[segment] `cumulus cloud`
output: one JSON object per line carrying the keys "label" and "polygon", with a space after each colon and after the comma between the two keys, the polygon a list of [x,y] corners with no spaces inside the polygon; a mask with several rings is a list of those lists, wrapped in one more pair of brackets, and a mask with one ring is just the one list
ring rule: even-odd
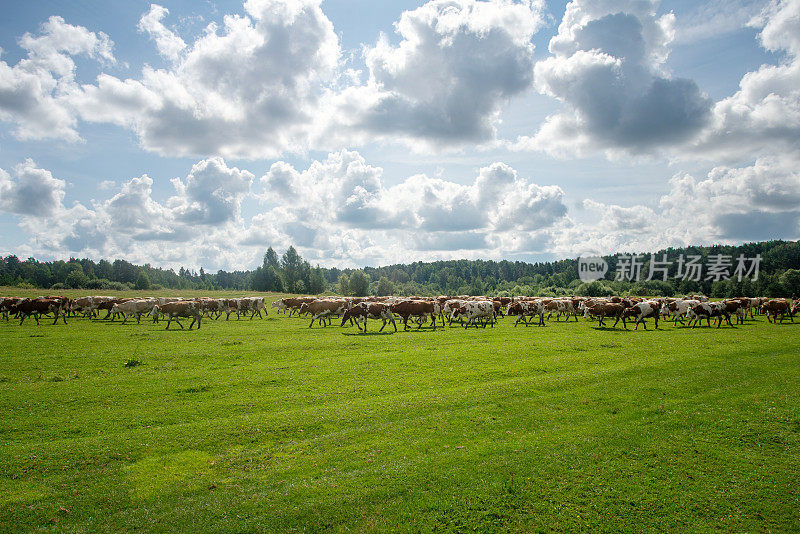
{"label": "cumulus cloud", "polygon": [[151,4],[150,11],[141,17],[138,26],[139,31],[147,33],[155,42],[160,55],[172,61],[177,61],[179,55],[186,47],[186,43],[177,35],[164,26],[162,20],[169,14],[169,10],[157,4]]}
{"label": "cumulus cloud", "polygon": [[20,46],[28,55],[13,66],[0,60],[0,120],[15,123],[15,136],[21,140],[59,138],[71,141],[81,140],[76,128],[77,120],[74,112],[67,103],[70,94],[77,89],[73,56],[83,54],[108,65],[115,62],[112,51],[113,43],[104,33],[89,32],[85,27],[69,25],[60,16],[52,16],[41,26],[39,36],[26,33],[19,40]]}
{"label": "cumulus cloud", "polygon": [[404,12],[395,26],[400,42],[394,46],[384,34],[374,46],[365,46],[363,51],[369,78],[364,84],[350,86],[329,95],[328,104],[331,110],[331,120],[318,136],[320,143],[345,137],[346,141],[370,139],[401,139],[417,148],[461,145],[466,142],[484,142],[495,138],[494,124],[503,102],[531,87],[533,76],[533,35],[543,24],[543,3],[538,1],[515,3],[503,0],[485,2],[473,0],[433,0],[414,10]]}
{"label": "cumulus cloud", "polygon": [[800,0],[785,0],[771,3],[750,24],[761,29],[759,36],[762,46],[768,50],[784,54],[784,59],[779,65],[763,65],[757,70],[746,74],[741,80],[739,90],[733,95],[718,102],[713,109],[712,121],[693,145],[692,155],[736,162],[742,158],[742,146],[748,147],[747,157],[779,153],[800,154]]}
{"label": "cumulus cloud", "polygon": [[[552,227],[564,218],[566,213],[562,190],[556,186],[540,186],[520,177],[514,169],[502,163],[496,163],[480,169],[474,183],[465,185],[422,174],[414,175],[395,185],[387,187],[382,183],[382,169],[368,165],[361,155],[352,151],[332,152],[325,161],[315,161],[303,172],[284,162],[276,162],[261,180],[265,190],[261,201],[280,205],[271,211],[286,234],[301,246],[325,249],[331,245],[331,235],[341,231],[369,232],[380,231],[388,243],[395,243],[401,250],[410,248],[421,251],[487,250],[493,248],[500,234],[529,233]],[[291,210],[279,204],[288,201]]]}
{"label": "cumulus cloud", "polygon": [[549,50],[553,55],[535,65],[535,87],[542,93],[557,99],[564,104],[564,111],[548,117],[535,136],[520,138],[514,148],[543,150],[560,155],[602,150],[612,153],[650,153],[687,141],[709,121],[711,102],[692,80],[670,77],[664,67],[674,35],[675,15],[656,15],[658,0],[601,1],[574,0],[568,4],[557,34],[550,41]]}
{"label": "cumulus cloud", "polygon": [[53,177],[49,171],[39,168],[30,158],[24,162],[14,167],[14,179],[4,170],[0,168],[0,210],[21,215],[28,215],[38,217],[46,217],[52,215],[60,207],[65,194],[65,181]]}
{"label": "cumulus cloud", "polygon": [[139,29],[153,37],[160,54],[172,62],[172,67],[160,69],[145,65],[140,79],[120,79],[105,73],[98,77],[97,83],[84,85],[79,93],[70,96],[69,103],[85,121],[113,123],[134,129],[144,149],[170,156],[213,155],[248,158],[273,157],[287,151],[299,152],[306,149],[308,133],[314,118],[319,112],[321,85],[332,79],[340,54],[338,39],[330,22],[319,7],[320,0],[248,0],[244,5],[245,15],[226,15],[221,26],[211,23],[193,43],[187,44],[161,22],[169,14],[165,8],[155,5],[140,20]]}
{"label": "cumulus cloud", "polygon": [[678,173],[669,180],[667,193],[661,197],[657,209],[639,205],[627,207],[584,200],[583,207],[587,212],[586,220],[566,228],[556,236],[553,250],[561,255],[596,254],[608,254],[620,251],[653,251],[670,246],[683,246],[718,243],[738,243],[749,240],[778,239],[797,239],[800,235],[800,174],[789,159],[763,158],[756,161],[754,165],[742,167],[714,167],[703,180],[684,173]]}

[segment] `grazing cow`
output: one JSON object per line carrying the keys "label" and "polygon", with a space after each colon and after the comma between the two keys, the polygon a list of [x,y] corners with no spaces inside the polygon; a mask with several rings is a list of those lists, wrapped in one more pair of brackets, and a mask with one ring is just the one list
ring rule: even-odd
{"label": "grazing cow", "polygon": [[[404,300],[391,305],[391,309],[393,313],[399,315],[403,320],[405,330],[408,330],[408,318],[412,316],[419,317],[426,316],[430,316],[432,323],[432,327],[435,331],[436,325],[435,319],[437,308],[436,303],[432,301],[416,300]],[[420,321],[418,329],[423,325]]]}
{"label": "grazing cow", "polygon": [[201,326],[202,312],[200,304],[195,301],[178,301],[153,306],[151,313],[156,320],[162,316],[168,316],[167,330],[173,319],[183,330],[183,326],[178,319],[180,317],[192,317],[193,319],[189,327],[189,331],[196,322],[199,330]]}
{"label": "grazing cow", "polygon": [[308,328],[311,328],[315,320],[320,324],[326,325],[325,318],[328,326],[330,323],[330,315],[342,315],[348,307],[348,302],[343,299],[333,300],[335,299],[322,299],[302,304],[298,314],[308,313],[313,316]]}
{"label": "grazing cow", "polygon": [[620,303],[609,303],[598,303],[585,309],[584,314],[584,318],[594,317],[599,319],[598,327],[604,327],[605,325],[603,321],[607,317],[611,317],[616,318],[615,322],[611,328],[615,328],[619,321],[622,320],[624,328],[627,330],[625,315],[626,307]]}
{"label": "grazing cow", "polygon": [[623,318],[636,318],[635,329],[637,331],[639,323],[643,324],[645,329],[647,329],[644,319],[651,317],[653,317],[655,322],[655,328],[658,329],[658,324],[660,308],[660,303],[656,301],[644,301],[629,307],[623,312]]}
{"label": "grazing cow", "polygon": [[701,302],[692,308],[686,313],[689,319],[689,323],[693,328],[700,325],[703,318],[707,318],[707,326],[710,326],[710,319],[713,317],[718,319],[717,328],[720,328],[724,318],[731,327],[730,314],[723,302]]}
{"label": "grazing cow", "polygon": [[772,316],[771,322],[777,323],[779,314],[781,323],[788,314],[792,323],[793,321],[792,310],[788,301],[780,299],[774,299],[766,302],[761,306],[761,310],[767,317],[769,323]]}
{"label": "grazing cow", "polygon": [[397,326],[390,305],[384,303],[370,302],[362,302],[343,312],[341,326],[344,326],[348,319],[355,320],[356,326],[361,330],[359,322],[363,321],[364,325],[363,331],[366,333],[367,329],[367,319],[381,319],[383,323],[379,331],[380,333],[389,321],[397,332]]}
{"label": "grazing cow", "polygon": [[136,299],[116,304],[114,306],[111,311],[113,315],[121,314],[124,318],[122,324],[125,324],[129,315],[135,315],[137,320],[137,324],[140,324],[141,315],[146,314],[151,311],[153,307],[158,303],[157,299],[149,298],[147,299]]}
{"label": "grazing cow", "polygon": [[39,298],[35,299],[24,298],[15,304],[12,311],[20,316],[20,325],[22,325],[26,317],[33,316],[39,325],[39,316],[53,313],[55,317],[53,324],[57,323],[59,317],[63,319],[64,324],[66,324],[66,311],[62,307],[61,300]]}
{"label": "grazing cow", "polygon": [[538,326],[545,326],[544,319],[545,306],[541,301],[532,300],[528,301],[519,301],[510,305],[508,309],[508,315],[518,315],[517,319],[514,324],[515,328],[521,319],[527,327],[529,324],[525,316],[533,317],[537,315],[539,316]]}
{"label": "grazing cow", "polygon": [[495,307],[493,301],[486,300],[482,301],[467,301],[453,311],[454,317],[464,316],[467,320],[463,328],[467,329],[471,323],[477,328],[478,326],[476,320],[482,317],[484,329],[486,325],[490,321],[493,328],[495,320]]}

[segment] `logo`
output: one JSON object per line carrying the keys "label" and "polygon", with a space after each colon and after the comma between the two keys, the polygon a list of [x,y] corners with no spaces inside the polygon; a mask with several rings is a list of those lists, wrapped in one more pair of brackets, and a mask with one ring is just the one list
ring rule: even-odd
{"label": "logo", "polygon": [[608,264],[602,257],[596,256],[578,257],[578,274],[581,281],[586,283],[598,280],[603,278],[608,270]]}

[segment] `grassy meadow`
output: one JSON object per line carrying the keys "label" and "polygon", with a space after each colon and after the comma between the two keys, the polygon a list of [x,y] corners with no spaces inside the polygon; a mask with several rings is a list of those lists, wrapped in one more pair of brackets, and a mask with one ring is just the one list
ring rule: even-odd
{"label": "grassy meadow", "polygon": [[[278,316],[273,309],[266,320],[204,320],[200,330],[164,329],[164,324],[68,319],[68,324],[0,322],[0,532],[60,531],[65,532],[175,531],[194,532],[611,532],[800,531],[800,322],[771,325],[762,317],[737,327],[687,329],[664,322],[659,330],[597,328],[596,322],[549,322],[546,327],[513,327],[513,317],[487,329],[450,328],[378,334],[379,323],[371,320],[367,336],[350,327],[308,328],[309,319]],[[3,295],[27,293],[8,289]]]}

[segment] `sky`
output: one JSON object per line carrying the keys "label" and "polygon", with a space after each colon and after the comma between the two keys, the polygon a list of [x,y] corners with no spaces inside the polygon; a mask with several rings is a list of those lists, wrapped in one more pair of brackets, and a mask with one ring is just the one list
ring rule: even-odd
{"label": "sky", "polygon": [[170,268],[253,269],[270,246],[280,253],[292,245],[314,265],[345,268],[457,258],[538,261],[621,252],[652,252],[665,247],[800,238],[800,0],[576,0],[569,2],[448,0],[375,2],[371,0],[286,0],[129,2],[32,0],[5,6],[0,25],[0,254],[45,260],[78,257],[120,259]]}

